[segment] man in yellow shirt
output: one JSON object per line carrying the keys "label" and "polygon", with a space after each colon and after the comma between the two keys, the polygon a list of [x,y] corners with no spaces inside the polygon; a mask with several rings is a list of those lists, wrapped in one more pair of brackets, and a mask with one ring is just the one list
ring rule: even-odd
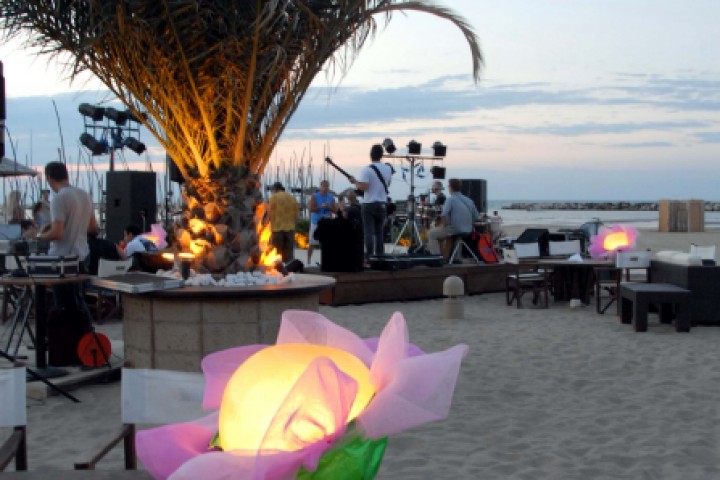
{"label": "man in yellow shirt", "polygon": [[281,182],[275,182],[271,188],[272,194],[269,204],[269,215],[272,233],[270,242],[277,250],[282,257],[284,264],[294,259],[294,238],[295,230],[299,209],[298,203],[293,195],[286,192]]}

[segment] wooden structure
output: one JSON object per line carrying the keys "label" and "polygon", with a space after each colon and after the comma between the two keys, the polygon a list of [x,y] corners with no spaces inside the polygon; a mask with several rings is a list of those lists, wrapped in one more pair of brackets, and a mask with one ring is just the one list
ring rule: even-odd
{"label": "wooden structure", "polygon": [[704,219],[704,207],[705,201],[694,199],[684,201],[663,199],[659,203],[659,232],[702,232],[705,230]]}
{"label": "wooden structure", "polygon": [[352,273],[312,272],[335,279],[335,286],[320,293],[320,303],[333,306],[392,301],[401,301],[434,298],[443,297],[443,284],[446,278],[453,275],[460,277],[465,285],[465,291],[467,295],[491,292],[500,292],[504,290],[505,277],[510,271],[509,265],[504,263],[492,264],[473,264],[448,265],[437,267],[418,266],[404,270],[386,271],[367,270],[362,272]]}

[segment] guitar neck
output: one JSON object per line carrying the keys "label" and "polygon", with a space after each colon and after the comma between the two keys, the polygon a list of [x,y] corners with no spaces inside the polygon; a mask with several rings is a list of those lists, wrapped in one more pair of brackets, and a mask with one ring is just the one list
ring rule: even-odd
{"label": "guitar neck", "polygon": [[325,161],[332,166],[339,172],[345,176],[348,180],[351,178],[351,175],[332,161],[331,159],[327,158],[326,157]]}

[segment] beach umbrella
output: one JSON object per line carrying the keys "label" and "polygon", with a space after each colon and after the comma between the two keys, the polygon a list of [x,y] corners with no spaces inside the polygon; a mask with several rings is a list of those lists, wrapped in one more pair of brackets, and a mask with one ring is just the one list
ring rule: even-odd
{"label": "beach umbrella", "polygon": [[25,176],[35,176],[38,174],[35,170],[20,164],[14,161],[7,158],[2,158],[0,162],[0,177]]}

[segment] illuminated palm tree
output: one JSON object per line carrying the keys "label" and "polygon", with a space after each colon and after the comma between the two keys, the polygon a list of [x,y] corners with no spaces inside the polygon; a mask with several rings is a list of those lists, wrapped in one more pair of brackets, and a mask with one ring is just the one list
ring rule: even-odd
{"label": "illuminated palm tree", "polygon": [[[185,221],[176,232],[186,249],[191,239],[196,247],[205,249],[205,268],[212,271],[235,271],[245,268],[258,255],[253,213],[261,196],[258,179],[282,133],[314,78],[322,69],[345,71],[368,37],[375,33],[377,16],[389,18],[394,11],[411,10],[429,13],[453,22],[462,32],[470,46],[474,79],[478,79],[482,58],[477,38],[466,21],[447,8],[425,1],[365,0],[1,0],[0,5],[0,26],[6,37],[28,34],[27,43],[50,55],[68,51],[73,60],[71,75],[88,69],[137,115],[148,113],[143,122],[165,148],[187,182]],[[210,223],[203,228],[198,220]],[[191,232],[191,219],[197,227]]]}

